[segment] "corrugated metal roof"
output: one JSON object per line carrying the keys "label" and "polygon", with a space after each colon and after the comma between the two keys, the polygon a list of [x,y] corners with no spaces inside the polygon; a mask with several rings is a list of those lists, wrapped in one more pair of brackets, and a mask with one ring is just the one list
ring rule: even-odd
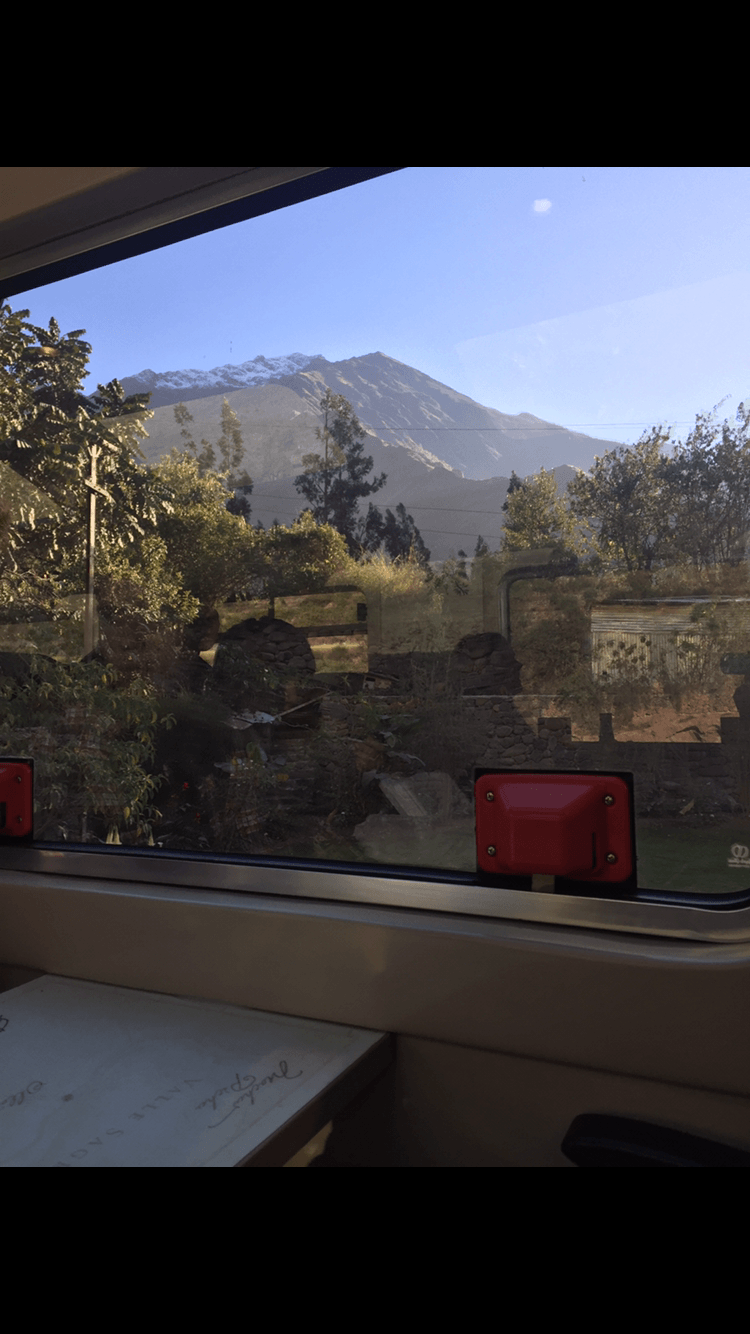
{"label": "corrugated metal roof", "polygon": [[708,633],[708,625],[692,619],[693,608],[750,602],[750,598],[726,598],[624,599],[596,605],[591,610],[591,639],[592,669],[595,676],[607,675],[614,679],[622,673],[640,672],[647,675],[656,670],[666,670],[672,677],[679,677],[689,666],[698,644]]}
{"label": "corrugated metal roof", "polygon": [[647,598],[619,599],[608,599],[596,604],[597,607],[626,605],[639,606],[695,605],[704,604],[745,603],[750,602],[750,597],[732,596],[722,596],[713,597],[706,596]]}
{"label": "corrugated metal roof", "polygon": [[700,625],[691,620],[690,610],[686,608],[666,607],[646,607],[634,605],[630,607],[601,606],[592,608],[591,619],[591,632],[602,633],[625,633],[637,634],[662,633],[678,631],[700,633]]}

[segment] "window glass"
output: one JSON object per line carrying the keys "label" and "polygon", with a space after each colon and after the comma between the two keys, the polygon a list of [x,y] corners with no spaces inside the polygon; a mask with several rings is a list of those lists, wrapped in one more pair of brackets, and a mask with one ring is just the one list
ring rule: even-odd
{"label": "window glass", "polygon": [[35,758],[35,838],[45,842],[310,859],[474,872],[474,769],[632,772],[641,887],[710,893],[744,889],[750,879],[750,410],[746,324],[750,172],[744,168],[538,168],[411,168],[13,298],[0,321],[0,750]]}

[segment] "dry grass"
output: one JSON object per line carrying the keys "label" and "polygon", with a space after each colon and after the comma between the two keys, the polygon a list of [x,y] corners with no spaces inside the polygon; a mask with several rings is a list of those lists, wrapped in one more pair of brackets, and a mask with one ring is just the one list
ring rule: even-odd
{"label": "dry grass", "polygon": [[[365,601],[364,594],[357,591],[336,592],[325,591],[318,593],[275,599],[275,617],[301,628],[318,625],[354,623],[357,619],[357,603]],[[268,615],[269,605],[267,598],[250,601],[223,604],[219,609],[221,632],[225,631],[244,619],[251,618],[259,619]]]}
{"label": "dry grass", "polygon": [[315,658],[316,672],[368,672],[368,642],[366,636],[353,635],[345,637],[325,638],[310,638],[309,642]]}
{"label": "dry grass", "polygon": [[341,577],[357,583],[365,595],[369,592],[375,592],[392,596],[410,596],[422,590],[427,583],[427,573],[414,557],[392,561],[385,553],[380,552],[356,562],[350,557],[340,573]]}

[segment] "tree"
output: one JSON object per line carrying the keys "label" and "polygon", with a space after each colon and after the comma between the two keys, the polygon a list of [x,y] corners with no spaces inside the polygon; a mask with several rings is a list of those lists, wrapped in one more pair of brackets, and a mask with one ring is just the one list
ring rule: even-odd
{"label": "tree", "polygon": [[227,484],[233,489],[237,489],[241,486],[252,489],[252,481],[245,470],[240,474],[240,466],[244,457],[244,447],[240,421],[225,396],[221,412],[221,422],[222,432],[217,442],[217,446],[223,465],[220,471],[228,473]]}
{"label": "tree", "polygon": [[98,611],[105,620],[113,624],[139,622],[144,628],[173,627],[190,622],[198,612],[198,599],[183,587],[182,573],[171,564],[165,540],[152,532],[141,542],[136,559],[130,551],[105,551],[98,560],[95,585]]}
{"label": "tree", "polygon": [[99,386],[93,395],[84,396],[82,388],[91,349],[80,329],[64,335],[53,318],[46,329],[28,324],[28,311],[12,312],[7,305],[0,307],[0,460],[35,488],[45,504],[29,508],[13,529],[14,558],[20,572],[44,569],[45,578],[57,580],[58,591],[78,591],[83,587],[92,460],[96,466],[96,488],[101,500],[97,517],[99,543],[123,548],[139,543],[167,502],[157,481],[142,464],[140,441],[146,434],[143,422],[151,416],[147,396],[126,396],[118,380]]}
{"label": "tree", "polygon": [[230,513],[244,518],[249,522],[251,511],[249,500],[253,487],[253,482],[246,468],[239,469],[244,457],[244,446],[240,421],[225,396],[221,412],[221,433],[215,445],[202,438],[200,453],[187,425],[195,420],[183,402],[176,404],[173,409],[183,442],[183,449],[193,455],[197,462],[202,475],[218,471],[233,494],[225,504]]}
{"label": "tree", "polygon": [[547,547],[563,547],[574,550],[576,543],[575,522],[563,498],[559,495],[554,474],[546,472],[542,467],[539,473],[524,482],[512,473],[502,510],[506,515],[502,544],[502,550],[513,551]]}
{"label": "tree", "polygon": [[[91,446],[95,444],[101,449],[103,473],[125,489],[118,498],[125,501],[127,488],[133,483],[137,459],[142,457],[139,441],[146,433],[142,423],[154,414],[148,409],[148,396],[126,396],[116,379],[87,398],[81,391],[91,348],[82,338],[83,329],[63,336],[54,318],[47,329],[27,324],[28,311],[13,313],[6,305],[0,308],[0,383],[3,405],[0,414],[0,459],[54,500],[65,511],[79,508],[86,492],[80,481],[88,470]],[[123,513],[113,511],[112,520],[137,528],[138,517],[128,505]]]}
{"label": "tree", "polygon": [[740,403],[734,421],[717,422],[716,412],[697,415],[695,427],[684,443],[675,447],[671,458],[662,461],[660,472],[664,507],[670,518],[670,548],[675,557],[702,568],[719,564],[739,565],[745,558],[750,530],[750,407]]}
{"label": "tree", "polygon": [[183,441],[183,450],[196,454],[196,447],[194,439],[188,428],[188,423],[192,423],[194,419],[184,403],[180,402],[174,406],[173,410],[176,422],[181,427],[180,431]]}
{"label": "tree", "polygon": [[[0,746],[5,753],[34,755],[35,838],[59,837],[88,840],[88,820],[93,817],[112,830],[132,826],[140,837],[149,835],[152,821],[159,816],[152,803],[162,780],[152,772],[157,733],[173,720],[161,719],[151,691],[143,680],[121,681],[111,667],[103,671],[99,663],[62,663],[37,656],[20,678],[0,675]],[[59,736],[62,719],[66,737]]]}
{"label": "tree", "polygon": [[226,503],[226,508],[228,512],[234,516],[241,517],[246,523],[250,522],[252,511],[250,502],[248,496],[244,491],[240,490],[228,499]]}
{"label": "tree", "polygon": [[572,514],[593,532],[595,543],[604,559],[611,564],[624,564],[628,571],[649,570],[670,548],[671,528],[664,495],[662,450],[670,434],[659,426],[643,434],[636,446],[620,446],[596,458],[590,473],[581,473],[568,484],[568,495]]}
{"label": "tree", "polygon": [[349,552],[353,555],[357,550],[357,508],[359,500],[380,490],[386,481],[386,474],[368,481],[374,465],[373,457],[364,454],[365,432],[347,399],[327,389],[319,404],[323,415],[323,424],[316,433],[323,446],[323,454],[310,454],[303,457],[304,472],[295,479],[295,487],[310,504],[310,511],[317,523],[330,524],[345,538]]}
{"label": "tree", "polygon": [[601,555],[610,563],[624,565],[629,571],[650,570],[660,562],[693,564],[701,568],[722,564],[738,565],[745,559],[750,531],[750,408],[741,403],[733,420],[718,421],[716,412],[698,414],[695,427],[684,443],[675,446],[669,458],[662,452],[670,433],[658,426],[645,433],[634,447],[619,447],[596,459],[590,474],[580,474],[567,488],[573,513],[592,530]]}
{"label": "tree", "polygon": [[269,600],[270,615],[274,616],[274,604],[277,597],[317,591],[323,589],[331,577],[344,563],[347,553],[346,544],[342,535],[329,525],[318,524],[308,511],[288,527],[275,523],[268,531],[256,530],[253,566],[255,577],[261,580]]}
{"label": "tree", "polygon": [[411,515],[407,513],[403,503],[397,505],[395,514],[388,508],[383,516],[378,509],[370,503],[367,516],[359,521],[357,532],[357,540],[361,551],[367,553],[382,550],[393,560],[402,559],[413,553],[416,559],[426,567],[429,565],[430,554]]}
{"label": "tree", "polygon": [[439,574],[428,574],[428,580],[433,590],[442,596],[446,593],[468,594],[470,587],[470,578],[466,563],[467,554],[463,549],[459,549],[457,555],[451,554],[448,559],[443,561]]}
{"label": "tree", "polygon": [[170,512],[160,518],[158,530],[166,545],[170,568],[180,574],[185,587],[203,606],[214,607],[235,592],[243,590],[252,578],[256,563],[257,533],[240,518],[227,512],[226,493],[221,477],[203,469],[195,457],[175,450],[153,470],[171,498]]}

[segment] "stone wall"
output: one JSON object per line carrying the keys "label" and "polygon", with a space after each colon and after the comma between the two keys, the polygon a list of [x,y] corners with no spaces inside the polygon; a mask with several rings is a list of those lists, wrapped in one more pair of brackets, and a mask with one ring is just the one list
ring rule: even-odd
{"label": "stone wall", "polygon": [[223,647],[230,645],[239,645],[247,658],[256,658],[265,665],[283,673],[312,675],[315,671],[315,658],[309,644],[306,631],[283,620],[267,617],[257,619],[249,618],[236,624],[219,637],[216,659],[218,663]]}
{"label": "stone wall", "polygon": [[289,705],[289,689],[295,683],[312,680],[315,670],[315,659],[304,631],[282,620],[265,617],[258,620],[249,618],[232,627],[220,637],[213,664],[212,683],[234,710],[248,709],[266,711],[276,714]]}
{"label": "stone wall", "polygon": [[370,653],[369,669],[372,674],[391,677],[404,689],[429,691],[446,686],[462,695],[515,695],[521,692],[521,666],[507,640],[498,633],[487,632],[468,635],[461,639],[453,650],[433,653],[414,651],[408,654]]}
{"label": "stone wall", "polygon": [[610,715],[601,715],[600,741],[573,741],[570,718],[539,718],[536,732],[522,717],[511,698],[464,697],[463,705],[481,711],[486,718],[486,748],[476,759],[477,767],[558,769],[580,771],[628,772],[634,775],[637,811],[641,815],[707,814],[731,813],[747,807],[750,796],[750,728],[744,719],[727,718],[721,731],[732,738],[722,743],[672,743],[620,742],[615,739]]}

